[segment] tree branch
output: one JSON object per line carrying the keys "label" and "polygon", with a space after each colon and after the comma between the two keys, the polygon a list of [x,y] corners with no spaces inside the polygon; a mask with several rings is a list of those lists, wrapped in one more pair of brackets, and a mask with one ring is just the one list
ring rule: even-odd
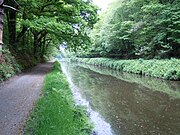
{"label": "tree branch", "polygon": [[18,4],[16,0],[12,0],[16,3],[16,5],[20,7],[19,2]]}
{"label": "tree branch", "polygon": [[19,12],[20,11],[15,8],[4,4],[3,5],[4,8],[8,8],[15,11]]}
{"label": "tree branch", "polygon": [[23,36],[27,30],[27,27],[23,26],[22,30],[21,31],[18,35],[16,41],[17,42],[19,42],[21,38],[22,36],[23,38]]}
{"label": "tree branch", "polygon": [[46,36],[47,32],[45,31],[46,32],[42,33],[38,40],[39,43],[42,39],[42,38]]}
{"label": "tree branch", "polygon": [[[51,3],[48,3],[42,6],[40,12],[43,12],[44,8],[46,8],[46,7],[56,4],[53,2],[49,2]],[[56,2],[59,4],[63,4],[63,2],[59,1],[61,2]]]}

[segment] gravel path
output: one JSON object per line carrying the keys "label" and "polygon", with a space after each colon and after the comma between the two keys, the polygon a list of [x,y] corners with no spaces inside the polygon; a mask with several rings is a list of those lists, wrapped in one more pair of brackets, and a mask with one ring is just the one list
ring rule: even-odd
{"label": "gravel path", "polygon": [[40,64],[38,65],[29,71],[27,72],[14,77],[7,81],[3,84],[1,84],[0,89],[0,135],[17,135],[21,134],[24,125],[28,116],[28,115],[32,108],[34,103],[38,99],[40,95],[43,82],[45,75],[52,67],[52,63],[48,62],[50,63]]}

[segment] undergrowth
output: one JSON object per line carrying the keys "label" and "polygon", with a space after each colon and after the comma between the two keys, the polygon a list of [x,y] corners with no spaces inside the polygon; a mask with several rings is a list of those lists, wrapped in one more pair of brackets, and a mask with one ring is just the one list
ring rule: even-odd
{"label": "undergrowth", "polygon": [[5,51],[5,49],[2,51],[3,55],[3,61],[4,62],[0,63],[0,82],[4,80],[6,80],[11,77],[16,73],[21,71],[22,69],[23,68],[19,65],[14,56],[11,55],[10,51],[6,49]]}
{"label": "undergrowth", "polygon": [[106,58],[73,58],[70,60],[74,61],[88,64],[92,65],[101,66],[113,69],[130,73],[141,74],[139,75],[149,76],[166,79],[169,80],[180,80],[180,60],[176,59],[166,60],[155,60],[157,59],[149,60],[138,59],[136,60],[118,60]]}
{"label": "undergrowth", "polygon": [[87,113],[86,112],[83,108],[74,104],[73,97],[70,90],[69,85],[65,77],[60,68],[59,62],[55,62],[52,71],[46,76],[43,90],[43,94],[41,98],[40,98],[31,114],[30,118],[27,123],[27,125],[25,129],[25,135],[86,135],[91,134],[92,124],[89,122]]}
{"label": "undergrowth", "polygon": [[1,82],[8,79],[13,76],[17,73],[22,72],[20,71],[25,70],[34,66],[38,63],[46,61],[47,60],[42,59],[38,59],[34,57],[33,57],[29,54],[13,52],[13,53],[8,50],[10,49],[4,48],[0,53],[4,54],[3,55],[3,61],[0,61],[0,82]]}

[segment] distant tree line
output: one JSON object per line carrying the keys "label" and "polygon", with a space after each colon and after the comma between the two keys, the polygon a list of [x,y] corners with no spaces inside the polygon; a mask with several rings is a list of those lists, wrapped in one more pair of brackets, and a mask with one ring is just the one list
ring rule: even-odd
{"label": "distant tree line", "polygon": [[155,58],[159,59],[164,58],[180,58],[180,0],[115,0],[109,7],[100,17],[100,21],[96,24],[94,29],[91,34],[93,42],[92,46],[90,46],[87,55],[82,54],[86,57],[108,57],[128,59],[133,58],[141,58],[150,59]]}

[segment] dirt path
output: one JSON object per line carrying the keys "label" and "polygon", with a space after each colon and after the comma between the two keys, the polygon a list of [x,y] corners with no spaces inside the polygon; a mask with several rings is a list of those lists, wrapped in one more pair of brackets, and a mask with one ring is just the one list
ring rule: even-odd
{"label": "dirt path", "polygon": [[16,135],[20,134],[27,118],[30,110],[32,109],[34,103],[38,98],[40,95],[40,91],[42,87],[43,81],[46,73],[51,69],[52,65],[50,62],[45,64],[40,64],[35,67],[29,71],[27,72],[14,77],[0,86],[0,135]]}

